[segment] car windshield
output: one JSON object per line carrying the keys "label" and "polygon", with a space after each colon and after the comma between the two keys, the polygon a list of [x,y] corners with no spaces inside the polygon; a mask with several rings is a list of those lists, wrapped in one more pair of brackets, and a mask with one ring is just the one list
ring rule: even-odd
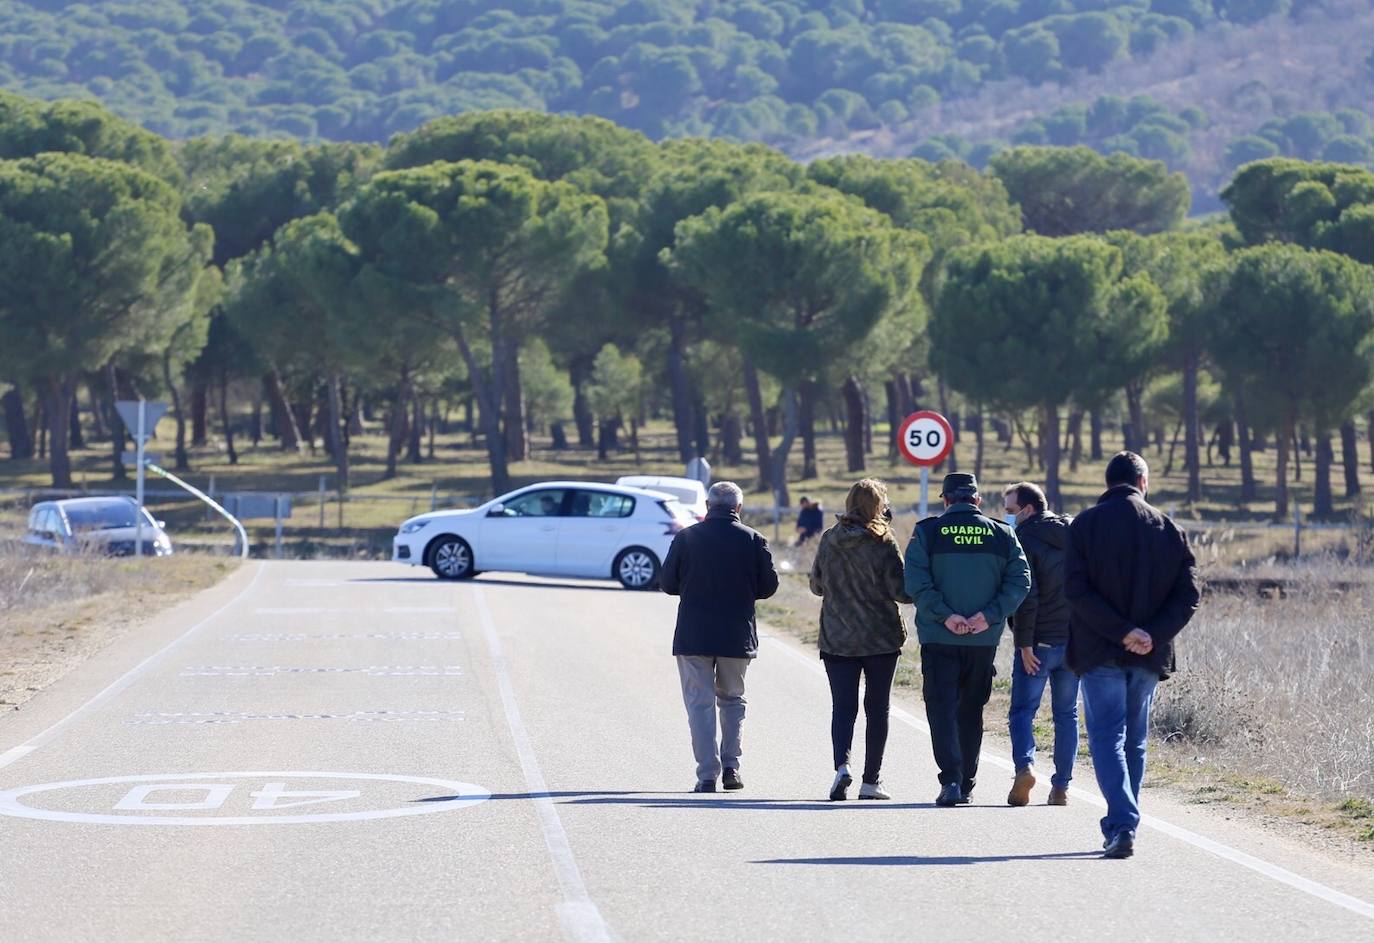
{"label": "car windshield", "polygon": [[135,505],[125,502],[111,502],[106,504],[67,506],[65,510],[74,532],[115,529],[135,526]]}

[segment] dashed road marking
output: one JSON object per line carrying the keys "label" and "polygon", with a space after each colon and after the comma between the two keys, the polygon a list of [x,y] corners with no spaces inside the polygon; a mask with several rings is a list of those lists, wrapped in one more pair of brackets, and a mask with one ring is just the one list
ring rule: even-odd
{"label": "dashed road marking", "polygon": [[287,675],[333,674],[359,674],[374,677],[410,677],[414,676],[447,677],[462,675],[461,666],[453,665],[437,666],[230,666],[192,666],[184,668],[180,673],[179,677],[269,677]]}
{"label": "dashed road marking", "polygon": [[343,721],[352,723],[417,722],[453,722],[465,720],[464,710],[373,710],[335,713],[285,712],[173,712],[145,711],[124,722],[133,726],[189,725],[227,725],[263,721]]}

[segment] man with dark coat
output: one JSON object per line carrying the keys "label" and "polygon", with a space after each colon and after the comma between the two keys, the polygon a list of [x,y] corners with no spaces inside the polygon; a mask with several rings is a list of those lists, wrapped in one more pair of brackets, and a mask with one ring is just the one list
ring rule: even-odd
{"label": "man with dark coat", "polygon": [[1030,574],[1024,553],[1012,529],[1003,522],[989,518],[980,511],[982,500],[974,475],[954,472],[945,477],[941,495],[946,506],[943,514],[919,522],[906,551],[905,589],[915,604],[926,715],[942,788],[935,802],[941,808],[967,804],[975,785],[983,733],[983,711],[991,693],[998,643],[1010,616],[1030,589]]}
{"label": "man with dark coat", "polygon": [[1107,803],[1107,814],[1101,821],[1106,858],[1131,857],[1140,817],[1139,795],[1144,773],[1150,712],[1156,685],[1174,670],[1173,638],[1188,624],[1200,601],[1195,560],[1184,533],[1164,514],[1147,503],[1148,467],[1140,455],[1123,451],[1112,458],[1105,473],[1108,489],[1095,505],[1074,519],[1065,565],[1065,594],[1071,606],[1068,664],[1080,678],[1091,754],[1100,790]]}
{"label": "man with dark coat", "polygon": [[[766,538],[740,522],[743,499],[741,488],[730,482],[720,482],[710,487],[706,519],[676,534],[660,574],[662,591],[680,598],[673,648],[677,662],[697,766],[695,792],[715,792],[717,777],[728,791],[744,788],[739,772],[742,727],[746,708],[744,677],[750,661],[758,654],[755,601],[773,596],[779,584]],[[719,713],[721,737],[717,743],[717,709]]]}
{"label": "man with dark coat", "polygon": [[1014,643],[1011,695],[1008,722],[1016,773],[1007,801],[1010,806],[1026,806],[1035,783],[1034,765],[1036,746],[1033,726],[1047,683],[1051,691],[1054,738],[1053,757],[1054,771],[1047,805],[1065,806],[1078,746],[1078,678],[1066,665],[1069,630],[1069,605],[1064,596],[1064,563],[1071,519],[1050,512],[1043,489],[1025,480],[1004,489],[1004,507],[1007,523],[1013,526],[1031,567],[1031,589],[1011,619]]}

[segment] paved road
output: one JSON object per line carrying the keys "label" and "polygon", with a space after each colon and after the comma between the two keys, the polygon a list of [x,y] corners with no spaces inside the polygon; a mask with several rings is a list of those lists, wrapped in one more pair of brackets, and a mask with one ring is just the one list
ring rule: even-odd
{"label": "paved road", "polygon": [[1142,832],[1137,858],[1123,863],[1097,860],[1096,809],[1084,783],[1069,809],[1003,807],[1008,774],[995,741],[974,806],[944,811],[930,805],[937,788],[917,703],[904,701],[893,728],[886,777],[894,802],[828,804],[828,697],[814,654],[771,637],[751,674],[743,794],[694,796],[685,722],[669,648],[673,601],[609,586],[487,578],[447,585],[387,564],[254,564],[85,666],[0,722],[0,940],[778,940],[856,938],[1123,940],[1374,939],[1374,874],[1310,855],[1273,837],[1151,797],[1159,822]]}

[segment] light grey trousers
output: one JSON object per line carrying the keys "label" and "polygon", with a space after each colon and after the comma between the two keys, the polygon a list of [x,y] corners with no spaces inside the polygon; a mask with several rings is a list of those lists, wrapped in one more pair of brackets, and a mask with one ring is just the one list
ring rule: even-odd
{"label": "light grey trousers", "polygon": [[[751,659],[692,655],[678,655],[677,660],[684,702],[687,711],[699,782],[713,782],[720,777],[723,768],[739,769],[742,730],[746,708],[744,678]],[[721,739],[717,745],[717,707],[720,715]]]}

